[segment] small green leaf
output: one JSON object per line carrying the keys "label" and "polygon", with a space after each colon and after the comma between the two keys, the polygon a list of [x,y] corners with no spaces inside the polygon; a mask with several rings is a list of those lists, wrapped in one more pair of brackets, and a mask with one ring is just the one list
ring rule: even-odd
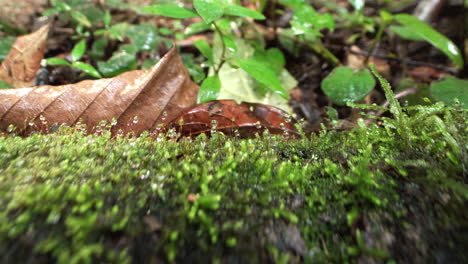
{"label": "small green leaf", "polygon": [[92,24],[86,16],[82,13],[78,11],[71,11],[71,16],[80,24],[86,27],[91,27],[92,25]]}
{"label": "small green leaf", "polygon": [[227,50],[233,53],[236,53],[237,51],[237,47],[233,39],[226,35],[223,35],[222,38],[225,46]]}
{"label": "small green leaf", "polygon": [[220,79],[218,75],[213,75],[215,76],[210,76],[205,79],[202,84],[199,91],[197,103],[203,103],[208,101],[215,100],[217,99],[220,91],[221,85]]}
{"label": "small green leaf", "polygon": [[142,63],[141,68],[146,70],[150,68],[155,65],[158,61],[159,60],[151,59],[147,59]]}
{"label": "small green leaf", "polygon": [[6,82],[2,80],[0,80],[0,89],[2,89],[15,88],[13,87],[9,84]]}
{"label": "small green leaf", "polygon": [[108,9],[105,13],[105,14],[103,18],[104,25],[106,28],[110,26],[111,22],[111,15],[109,10]]}
{"label": "small green leaf", "polygon": [[105,55],[106,48],[108,43],[108,39],[104,37],[103,37],[94,41],[94,42],[89,53],[90,57],[94,59],[100,59],[104,57]]}
{"label": "small green leaf", "polygon": [[280,71],[284,68],[286,61],[286,60],[283,53],[282,53],[280,49],[276,48],[271,48],[266,51],[266,56],[267,60],[271,63],[272,69],[273,67],[277,73],[282,72]]}
{"label": "small green leaf", "polygon": [[266,85],[269,89],[278,94],[284,98],[288,98],[288,95],[285,89],[282,87],[277,75],[267,66],[253,59],[235,59],[234,61],[237,65],[254,78],[260,82]]}
{"label": "small green leaf", "polygon": [[355,102],[364,98],[375,86],[375,81],[370,72],[366,69],[356,71],[349,67],[343,66],[334,69],[321,83],[321,87],[324,92],[330,99],[334,103],[340,105],[344,105],[348,102]]}
{"label": "small green leaf", "polygon": [[212,63],[213,61],[213,52],[211,47],[207,41],[203,39],[199,39],[201,40],[194,41],[194,44],[199,50],[208,60],[208,61]]}
{"label": "small green leaf", "polygon": [[204,31],[209,30],[211,27],[212,26],[204,21],[200,21],[202,22],[197,22],[192,24],[186,28],[184,33],[187,35],[190,35],[198,33]]}
{"label": "small green leaf", "polygon": [[157,31],[153,25],[144,23],[146,24],[132,25],[127,32],[127,36],[131,39],[133,43],[139,50],[144,51],[149,51],[154,49],[158,41],[158,35]]}
{"label": "small green leaf", "polygon": [[98,68],[101,73],[106,77],[113,77],[118,75],[124,72],[136,69],[137,63],[135,55],[121,51],[116,53],[106,62],[98,62]]}
{"label": "small green leaf", "polygon": [[160,15],[168,17],[181,19],[197,17],[198,15],[197,13],[190,9],[180,7],[176,5],[152,5],[150,6],[144,7],[142,10],[147,13],[153,14],[156,15]]}
{"label": "small green leaf", "polygon": [[429,25],[413,16],[406,14],[399,14],[394,16],[395,20],[413,32],[420,37],[424,39],[443,52],[448,56],[459,69],[463,68],[464,62],[461,53],[457,47],[453,42],[443,35],[434,29]]}
{"label": "small green leaf", "polygon": [[79,69],[88,74],[94,77],[98,78],[102,78],[101,74],[91,65],[89,64],[77,61],[74,61],[72,65],[73,67]]}
{"label": "small green leaf", "polygon": [[215,0],[194,0],[193,3],[196,10],[199,15],[204,19],[206,23],[209,23],[219,18],[224,14],[223,7],[220,2],[221,1]]}
{"label": "small green leaf", "polygon": [[379,13],[383,23],[386,24],[390,23],[393,19],[393,15],[387,11],[382,9]]}
{"label": "small green leaf", "polygon": [[8,36],[0,38],[0,61],[4,60],[5,58],[8,54],[16,38]]}
{"label": "small green leaf", "polygon": [[68,66],[72,65],[69,62],[64,59],[59,58],[55,57],[51,57],[53,58],[49,58],[45,59],[45,60],[48,66],[49,65],[54,66],[59,65],[63,65]]}
{"label": "small green leaf", "polygon": [[445,78],[441,81],[432,83],[431,87],[431,91],[432,95],[435,99],[443,102],[448,105],[453,105],[455,97],[457,98],[466,110],[468,107],[468,80],[458,79],[459,78],[449,76]]}
{"label": "small green leaf", "polygon": [[78,61],[83,55],[86,49],[86,44],[85,39],[83,39],[77,43],[74,47],[71,52],[71,57],[73,62]]}
{"label": "small green leaf", "polygon": [[233,16],[248,17],[255,19],[261,20],[265,19],[265,16],[262,14],[256,11],[246,8],[242,6],[236,5],[229,5],[231,6],[226,7],[224,11],[225,14]]}

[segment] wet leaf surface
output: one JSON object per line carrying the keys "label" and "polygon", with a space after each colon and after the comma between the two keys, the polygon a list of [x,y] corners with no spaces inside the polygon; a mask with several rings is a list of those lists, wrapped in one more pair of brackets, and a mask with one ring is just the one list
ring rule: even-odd
{"label": "wet leaf surface", "polygon": [[239,104],[232,100],[217,100],[201,104],[185,111],[168,124],[168,128],[173,128],[182,136],[188,137],[195,136],[203,133],[210,134],[216,132],[221,132],[227,135],[238,136],[242,138],[248,138],[255,137],[256,132],[261,135],[266,129],[270,133],[296,137],[300,134],[294,129],[294,122],[286,112],[272,106],[255,103],[248,103],[244,102]]}
{"label": "wet leaf surface", "polygon": [[192,82],[176,50],[172,49],[162,58],[160,62],[148,71],[130,71],[110,79],[88,80],[75,84],[60,86],[43,86],[28,88],[0,90],[0,131],[7,131],[10,125],[15,125],[17,134],[27,135],[36,130],[44,131],[51,125],[58,124],[75,125],[78,121],[90,128],[90,132],[95,131],[95,127],[103,120],[108,123],[116,123],[112,127],[113,134],[133,132],[137,135],[145,130],[149,130],[157,124],[164,123],[178,115],[180,111],[195,104],[198,90],[198,86]]}

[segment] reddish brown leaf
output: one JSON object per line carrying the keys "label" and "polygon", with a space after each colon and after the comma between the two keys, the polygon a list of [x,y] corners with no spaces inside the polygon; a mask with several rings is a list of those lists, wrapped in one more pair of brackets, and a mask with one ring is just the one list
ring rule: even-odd
{"label": "reddish brown leaf", "polygon": [[40,67],[40,62],[43,58],[46,45],[47,36],[52,22],[49,22],[33,33],[21,36],[17,38],[10,51],[4,61],[0,66],[0,79],[17,88],[24,87],[28,87],[33,85],[35,80],[36,74]]}
{"label": "reddish brown leaf", "polygon": [[254,137],[256,133],[262,134],[263,130],[268,130],[272,134],[300,136],[294,128],[294,123],[286,112],[272,106],[255,103],[245,103],[238,104],[233,100],[217,100],[201,104],[185,111],[168,124],[167,128],[173,128],[182,136],[195,136],[204,133],[210,134],[212,130],[223,133],[227,135],[237,135],[243,138]]}
{"label": "reddish brown leaf", "polygon": [[444,76],[448,75],[447,73],[441,72],[436,69],[432,67],[426,66],[419,66],[412,69],[408,72],[409,77],[410,77],[415,80],[421,82],[429,83],[436,80],[440,79]]}
{"label": "reddish brown leaf", "polygon": [[[103,120],[110,122],[113,118],[117,120],[117,124],[111,128],[113,133],[125,133],[132,132],[138,135],[145,130],[149,130],[157,124],[163,124],[177,116],[182,110],[195,104],[198,86],[191,81],[187,71],[175,49],[172,49],[162,58],[160,62],[148,71],[131,71],[109,79],[91,80],[85,81],[75,84],[60,86],[41,86],[33,88],[26,88],[6,90],[0,90],[0,131],[6,131],[9,125],[13,125],[17,127],[16,134],[27,135],[31,132],[55,124],[61,124],[74,125],[79,121],[92,130]],[[43,124],[45,119],[48,125]]]}

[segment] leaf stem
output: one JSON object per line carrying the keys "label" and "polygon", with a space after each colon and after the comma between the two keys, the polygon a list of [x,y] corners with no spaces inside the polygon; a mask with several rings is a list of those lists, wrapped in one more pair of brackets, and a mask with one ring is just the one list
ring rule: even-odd
{"label": "leaf stem", "polygon": [[221,39],[222,46],[222,50],[219,64],[217,66],[214,70],[215,71],[215,75],[218,75],[219,72],[226,60],[225,61],[226,46],[223,39],[223,34],[221,30],[215,22],[214,21],[210,23],[214,26],[215,30],[219,35]]}
{"label": "leaf stem", "polygon": [[367,65],[368,62],[370,57],[373,53],[377,45],[377,43],[379,43],[383,34],[384,30],[387,25],[388,24],[383,21],[372,43],[371,47],[366,56],[364,61],[364,65]]}

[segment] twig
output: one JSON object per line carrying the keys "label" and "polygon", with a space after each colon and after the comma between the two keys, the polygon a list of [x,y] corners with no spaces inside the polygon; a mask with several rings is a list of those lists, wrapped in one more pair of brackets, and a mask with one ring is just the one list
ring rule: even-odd
{"label": "twig", "polygon": [[[395,94],[395,99],[399,99],[409,95],[411,94],[415,94],[418,90],[417,88],[411,88]],[[374,116],[378,117],[382,115],[386,110],[379,110]],[[387,99],[381,106],[384,107],[388,107],[389,103]],[[373,122],[373,119],[368,119],[365,121],[366,125],[368,125]]]}

